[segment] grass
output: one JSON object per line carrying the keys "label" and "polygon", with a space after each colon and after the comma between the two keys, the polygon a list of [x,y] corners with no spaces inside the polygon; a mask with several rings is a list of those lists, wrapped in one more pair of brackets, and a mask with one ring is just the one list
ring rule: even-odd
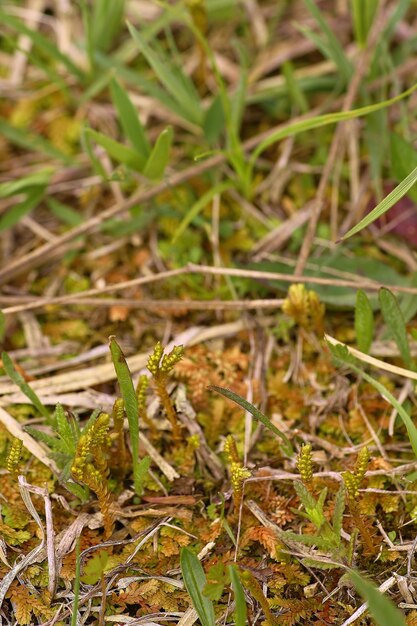
{"label": "grass", "polygon": [[231,0],[168,4],[119,0],[47,5],[12,0],[0,9],[3,30],[0,42],[0,293],[2,357],[0,376],[0,618],[4,624],[59,626],[112,623],[278,625],[415,624],[417,617],[413,556],[417,510],[415,362],[417,329],[415,74],[415,4],[409,0],[263,2],[237,4]]}

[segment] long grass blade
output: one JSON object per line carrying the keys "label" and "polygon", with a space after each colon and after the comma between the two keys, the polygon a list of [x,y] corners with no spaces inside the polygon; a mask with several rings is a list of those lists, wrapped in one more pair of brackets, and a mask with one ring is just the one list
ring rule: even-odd
{"label": "long grass blade", "polygon": [[369,611],[378,626],[406,626],[406,622],[402,614],[389,599],[385,596],[371,583],[356,572],[352,570],[349,575],[357,590],[368,604]]}
{"label": "long grass blade", "polygon": [[341,343],[335,344],[327,341],[330,350],[336,361],[346,365],[375,388],[396,410],[400,416],[406,428],[407,432],[414,454],[417,459],[417,429],[410,416],[404,408],[385,386],[368,374],[357,365],[354,357],[350,354],[347,346]]}
{"label": "long grass blade", "polygon": [[388,107],[413,93],[417,88],[417,82],[412,87],[393,98],[384,101],[348,111],[344,111],[317,116],[306,120],[301,120],[290,125],[273,133],[260,143],[251,155],[250,162],[253,167],[260,154],[273,144],[282,139],[303,132],[328,125],[368,115],[373,112]]}
{"label": "long grass blade", "polygon": [[241,396],[226,388],[219,387],[211,384],[208,389],[216,392],[231,400],[250,413],[267,428],[284,441],[283,450],[290,456],[294,455],[294,451],[291,443],[285,434],[281,431],[258,409]]}
{"label": "long grass blade", "polygon": [[50,423],[50,412],[43,404],[35,392],[20,373],[16,369],[10,356],[4,351],[1,356],[4,369],[11,380],[18,386],[22,393],[26,396],[42,416],[43,415]]}
{"label": "long grass blade", "polygon": [[379,203],[372,211],[355,226],[348,231],[342,238],[342,241],[344,241],[365,228],[379,218],[404,196],[413,186],[417,181],[417,167],[415,167],[406,178],[402,180],[400,184]]}

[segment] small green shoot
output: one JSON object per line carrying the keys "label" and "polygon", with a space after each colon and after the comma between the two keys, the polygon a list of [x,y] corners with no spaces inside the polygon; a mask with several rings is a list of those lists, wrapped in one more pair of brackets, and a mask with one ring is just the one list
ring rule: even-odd
{"label": "small green shoot", "polygon": [[366,293],[362,290],[358,290],[356,298],[355,311],[355,323],[356,339],[359,350],[365,353],[368,353],[373,340],[374,328],[374,319],[372,307]]}
{"label": "small green shoot", "polygon": [[215,626],[216,623],[213,604],[203,593],[203,589],[207,583],[207,580],[202,566],[197,556],[186,547],[181,550],[180,562],[182,574],[185,586],[191,598],[194,607],[197,613],[202,626]]}

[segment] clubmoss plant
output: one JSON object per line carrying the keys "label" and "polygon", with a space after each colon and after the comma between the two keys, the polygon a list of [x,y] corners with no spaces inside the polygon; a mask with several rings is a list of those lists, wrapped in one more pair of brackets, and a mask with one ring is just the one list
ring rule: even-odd
{"label": "clubmoss plant", "polygon": [[127,455],[124,431],[124,419],[125,415],[123,398],[117,398],[114,403],[112,412],[113,424],[116,435],[117,454],[113,456],[116,459],[118,468],[122,476],[126,475],[127,467]]}
{"label": "clubmoss plant", "polygon": [[17,476],[19,472],[20,458],[21,458],[22,448],[23,445],[21,440],[17,438],[14,438],[7,457],[6,462],[6,468],[13,476]]}
{"label": "clubmoss plant", "polygon": [[110,445],[109,428],[110,430],[110,416],[106,413],[101,413],[87,431],[82,433],[78,441],[75,457],[71,468],[71,472],[74,479],[84,484],[92,490],[97,496],[104,523],[105,534],[106,538],[110,537],[113,524],[113,515],[111,511],[111,496],[108,487],[108,465],[107,458]]}
{"label": "clubmoss plant", "polygon": [[243,484],[245,480],[251,476],[251,472],[246,468],[244,466],[239,457],[235,440],[230,434],[226,438],[224,446],[224,452],[229,463],[231,480],[233,492],[233,500],[234,508],[237,512],[242,504],[243,490]]}
{"label": "clubmoss plant", "polygon": [[181,438],[181,428],[174,406],[167,390],[167,383],[169,375],[177,362],[179,362],[183,355],[183,346],[175,346],[169,354],[163,355],[164,349],[159,341],[155,347],[153,353],[148,357],[147,367],[152,376],[153,381],[156,392],[160,400],[167,417],[171,424],[173,433],[174,440],[179,441]]}
{"label": "clubmoss plant", "polygon": [[149,417],[147,412],[146,401],[146,393],[148,389],[149,385],[149,379],[147,375],[141,375],[138,380],[136,388],[136,393],[138,405],[139,417],[143,419],[143,420],[150,430],[152,437],[155,438],[157,437],[157,430],[155,424]]}
{"label": "clubmoss plant", "polygon": [[364,518],[359,509],[360,496],[359,489],[364,479],[370,458],[370,454],[368,449],[365,445],[359,452],[353,472],[347,471],[342,474],[346,489],[348,505],[354,525],[358,530],[364,546],[366,553],[371,555],[375,553],[377,548]]}
{"label": "clubmoss plant", "polygon": [[301,475],[301,479],[303,483],[307,489],[311,490],[313,474],[312,449],[311,444],[306,444],[301,447],[298,457],[297,462],[297,467]]}

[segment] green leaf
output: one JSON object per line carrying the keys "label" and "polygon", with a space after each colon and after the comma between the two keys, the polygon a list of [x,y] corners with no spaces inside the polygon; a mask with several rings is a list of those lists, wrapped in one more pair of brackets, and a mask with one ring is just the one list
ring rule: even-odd
{"label": "green leaf", "polygon": [[350,570],[349,575],[353,583],[357,590],[368,604],[369,611],[373,618],[377,626],[406,626],[406,622],[402,614],[388,598],[384,595],[371,583],[356,572],[357,571]]}
{"label": "green leaf", "polygon": [[0,118],[0,134],[13,143],[28,150],[32,150],[61,161],[67,165],[74,165],[74,159],[61,151],[48,141],[41,136],[29,131],[28,129],[21,129],[14,127],[5,120]]}
{"label": "green leaf", "polygon": [[47,418],[48,422],[50,421],[50,414],[47,408],[42,403],[37,395],[19,372],[15,368],[11,358],[6,352],[2,352],[2,358],[3,366],[10,379],[18,386],[21,391],[30,401],[34,405],[41,415]]}
{"label": "green leaf", "polygon": [[27,36],[41,52],[57,63],[61,63],[78,81],[82,81],[84,77],[82,70],[73,63],[69,55],[62,53],[52,42],[52,41],[44,36],[37,30],[29,28],[22,19],[19,19],[6,13],[0,8],[0,20],[2,24],[11,27],[19,33]]}
{"label": "green leaf", "polygon": [[197,613],[202,626],[215,626],[216,621],[213,604],[203,593],[203,589],[207,582],[205,574],[199,559],[186,547],[181,550],[180,562],[182,574],[185,586],[191,598],[194,607]]}
{"label": "green leaf", "polygon": [[117,110],[119,120],[123,129],[125,135],[137,152],[147,160],[151,151],[150,145],[146,137],[145,132],[136,109],[132,103],[127,93],[114,78],[110,83],[111,94],[113,102]]}
{"label": "green leaf", "polygon": [[90,33],[92,47],[94,52],[98,50],[106,52],[112,47],[115,39],[122,28],[124,20],[125,4],[125,0],[95,0],[91,5],[92,9],[91,20],[91,35]]}
{"label": "green leaf", "polygon": [[[352,64],[346,55],[344,50],[338,38],[330,27],[314,0],[304,0],[304,3],[317,22],[321,32],[321,37],[315,35],[314,40],[324,55],[334,62],[340,73],[347,82],[350,78],[353,71]],[[312,38],[312,34],[310,30],[310,38]]]}
{"label": "green leaf", "polygon": [[374,319],[372,307],[366,294],[363,290],[358,290],[356,297],[355,314],[355,325],[356,339],[359,350],[367,354],[372,343],[374,330]]}
{"label": "green leaf", "polygon": [[135,492],[139,495],[142,493],[143,489],[142,479],[144,466],[139,463],[139,436],[138,407],[137,398],[128,366],[124,355],[114,336],[109,337],[110,350],[113,363],[116,373],[124,403],[126,414],[128,420],[130,437],[132,450],[132,456]]}
{"label": "green leaf", "polygon": [[356,40],[361,47],[365,47],[368,35],[378,8],[379,0],[351,0],[351,6],[354,28]]}
{"label": "green leaf", "polygon": [[128,166],[135,170],[140,172],[142,171],[146,161],[144,156],[140,155],[134,150],[110,138],[105,135],[90,128],[85,128],[85,135],[92,138],[96,143],[102,146],[113,159]]}
{"label": "green leaf", "polygon": [[247,622],[247,608],[245,596],[243,587],[239,576],[239,572],[237,567],[233,564],[228,566],[228,568],[236,605],[236,609],[234,614],[235,618],[234,626],[246,626]]}
{"label": "green leaf", "polygon": [[203,111],[201,106],[199,97],[192,82],[178,67],[174,68],[167,57],[162,58],[147,44],[143,35],[128,23],[128,27],[133,38],[142,53],[166,90],[181,107],[183,117],[196,125],[201,126],[203,119]]}
{"label": "green leaf", "polygon": [[69,423],[66,415],[64,409],[60,403],[57,403],[54,416],[56,421],[56,429],[61,439],[65,446],[66,450],[70,455],[76,452],[77,439],[74,432]]}
{"label": "green leaf", "polygon": [[233,188],[233,184],[229,182],[223,182],[213,187],[200,197],[187,212],[185,216],[176,230],[172,239],[172,243],[175,244],[189,225],[195,218],[216,195],[224,193],[227,190]]}
{"label": "green leaf", "polygon": [[407,432],[415,456],[417,459],[417,429],[410,416],[404,408],[391,393],[387,390],[385,386],[368,374],[357,365],[357,361],[349,352],[346,345],[332,345],[328,340],[327,343],[330,351],[336,360],[350,367],[357,375],[362,377],[369,383],[394,407],[401,418],[406,428]]}
{"label": "green leaf", "polygon": [[346,240],[353,235],[358,233],[379,218],[385,213],[409,191],[417,181],[417,166],[401,182],[401,183],[380,202],[372,211],[355,226],[352,228],[343,236],[342,241]]}
{"label": "green leaf", "polygon": [[152,180],[156,180],[162,177],[169,160],[169,155],[172,143],[173,135],[173,129],[169,126],[161,132],[157,139],[150,155],[143,170],[143,175]]}
{"label": "green leaf", "polygon": [[77,226],[83,222],[83,218],[81,214],[72,208],[68,205],[61,202],[52,197],[48,197],[46,200],[46,204],[53,214],[53,215],[66,224],[70,226]]}
{"label": "green leaf", "polygon": [[241,396],[226,388],[219,387],[211,384],[207,389],[213,390],[236,403],[251,414],[267,428],[284,441],[283,449],[288,456],[293,456],[294,452],[292,445],[286,435],[282,432],[260,411]]}
{"label": "green leaf", "polygon": [[203,123],[203,127],[204,135],[209,144],[212,145],[218,140],[225,127],[225,117],[223,108],[221,95],[219,93],[212,101],[205,113]]}
{"label": "green leaf", "polygon": [[37,207],[43,198],[45,191],[45,187],[35,187],[27,191],[27,198],[16,204],[0,217],[0,232],[9,228],[17,224],[25,215],[29,213]]}
{"label": "green leaf", "polygon": [[[395,133],[391,133],[390,139],[391,157],[391,164],[392,172],[397,181],[402,181],[408,174],[411,168],[417,167],[417,151],[413,146],[401,136]],[[408,196],[415,202],[417,202],[417,188],[411,188],[408,193]]]}
{"label": "green leaf", "polygon": [[379,292],[379,298],[381,310],[386,324],[399,349],[400,353],[407,368],[411,369],[412,360],[408,340],[406,326],[403,316],[396,297],[393,293],[386,288],[381,288]]}
{"label": "green leaf", "polygon": [[[265,140],[261,141],[250,157],[250,161],[251,167],[253,167],[261,153],[278,141],[289,136],[293,136],[306,131],[351,119],[368,115],[373,112],[388,107],[406,97],[412,93],[417,89],[417,83],[412,87],[395,97],[384,101],[348,111],[344,111],[316,116],[312,118],[298,121],[270,134]],[[345,238],[349,235],[345,235]]]}
{"label": "green leaf", "polygon": [[26,193],[33,188],[38,187],[44,188],[48,183],[54,170],[51,166],[47,168],[44,168],[34,173],[16,180],[4,182],[0,184],[0,198],[8,197],[22,193]]}
{"label": "green leaf", "polygon": [[65,454],[67,453],[67,449],[63,441],[55,435],[50,435],[33,427],[33,426],[28,425],[23,428],[27,432],[36,439],[40,441],[46,445],[50,449],[51,453],[58,453]]}
{"label": "green leaf", "polygon": [[109,558],[109,553],[105,550],[98,550],[87,562],[83,569],[83,574],[81,577],[82,582],[89,585],[93,585],[97,583],[101,578],[105,571],[106,566]]}

